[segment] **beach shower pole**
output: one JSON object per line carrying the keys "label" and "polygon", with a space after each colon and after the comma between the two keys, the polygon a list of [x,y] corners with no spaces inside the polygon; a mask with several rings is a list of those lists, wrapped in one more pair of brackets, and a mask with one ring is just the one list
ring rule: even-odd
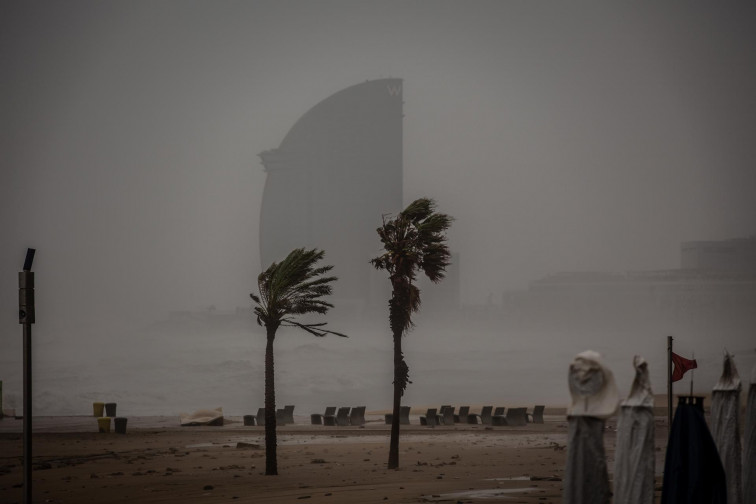
{"label": "beach shower pole", "polygon": [[28,248],[22,272],[19,272],[19,323],[23,325],[23,432],[24,498],[23,503],[28,504],[32,503],[32,398],[32,365],[31,326],[35,321],[34,288],[34,274],[31,270],[35,249]]}

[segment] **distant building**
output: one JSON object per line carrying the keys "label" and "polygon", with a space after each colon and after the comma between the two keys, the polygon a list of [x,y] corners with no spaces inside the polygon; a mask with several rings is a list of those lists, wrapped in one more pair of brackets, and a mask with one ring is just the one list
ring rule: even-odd
{"label": "distant building", "polygon": [[556,328],[567,330],[642,330],[650,328],[655,330],[715,333],[721,331],[750,334],[756,326],[756,270],[754,262],[754,237],[721,241],[703,241],[682,243],[681,269],[616,273],[592,272],[569,272],[554,274],[532,282],[527,291],[505,295],[503,305],[503,318],[509,322],[529,327]]}
{"label": "distant building", "polygon": [[756,272],[756,236],[751,237],[716,241],[694,241],[681,243],[681,268],[686,269],[705,269],[750,272]]}
{"label": "distant building", "polygon": [[263,267],[280,260],[293,249],[299,247],[316,247],[325,251],[327,264],[334,264],[333,274],[339,278],[334,287],[334,298],[364,306],[370,297],[371,269],[369,259],[378,255],[380,244],[376,230],[383,214],[401,211],[403,201],[403,119],[402,80],[393,78],[369,81],[343,89],[317,104],[300,118],[289,131],[278,148],[265,151],[259,154],[267,176],[263,197],[260,226],[260,244]]}

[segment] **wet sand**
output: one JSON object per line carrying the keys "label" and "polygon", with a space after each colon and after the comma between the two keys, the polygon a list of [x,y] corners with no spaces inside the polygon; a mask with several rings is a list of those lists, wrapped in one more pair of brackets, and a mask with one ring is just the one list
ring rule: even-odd
{"label": "wet sand", "polygon": [[[297,424],[279,428],[278,477],[264,476],[264,436],[262,427],[246,427],[237,419],[227,418],[223,427],[179,427],[177,417],[144,417],[130,419],[127,434],[99,433],[93,417],[57,417],[35,418],[33,489],[35,502],[64,503],[108,503],[229,502],[282,503],[292,502],[345,503],[414,503],[418,502],[473,503],[560,503],[566,452],[567,423],[563,415],[545,416],[545,424],[529,424],[523,427],[493,427],[478,425],[423,427],[414,416],[412,426],[402,426],[399,470],[387,470],[389,428],[380,415],[368,415],[365,427],[332,427],[307,425],[309,418],[296,417]],[[22,503],[22,450],[21,421],[7,418],[0,420],[0,503]],[[657,418],[657,475],[660,475],[667,424]],[[610,473],[613,465],[615,431],[613,421],[607,423],[605,442]]]}

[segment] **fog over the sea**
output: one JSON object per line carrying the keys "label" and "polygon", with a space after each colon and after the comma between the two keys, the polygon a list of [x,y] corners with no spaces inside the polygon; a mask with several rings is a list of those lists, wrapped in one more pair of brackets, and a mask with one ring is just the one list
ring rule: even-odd
{"label": "fog over the sea", "polygon": [[[258,227],[265,176],[258,153],[276,147],[301,115],[332,93],[372,78],[404,78],[404,203],[425,195],[436,199],[440,210],[456,217],[448,240],[459,261],[461,303],[467,307],[500,304],[505,292],[524,290],[535,280],[563,271],[621,272],[680,268],[680,242],[745,237],[756,235],[756,6],[749,3],[693,5],[529,2],[206,1],[32,2],[11,0],[0,3],[0,360],[5,394],[21,408],[21,328],[17,319],[17,278],[27,246],[36,248],[35,405],[40,413],[87,413],[91,401],[117,399],[127,412],[160,413],[219,406],[239,415],[262,406],[263,338],[251,321],[220,323],[211,316],[248,308],[261,266]],[[566,368],[573,355],[590,347],[602,352],[612,364],[623,392],[630,386],[632,353],[642,353],[650,362],[655,392],[665,392],[665,327],[646,326],[639,335],[619,327],[610,334],[530,330],[526,333],[475,317],[472,307],[451,324],[421,313],[405,344],[412,378],[406,402],[415,404],[566,401]],[[351,334],[348,340],[282,332],[277,341],[278,403],[297,403],[299,415],[332,403],[384,408],[390,405],[390,329],[361,324],[336,312],[328,323]],[[674,334],[680,353],[700,359],[695,388],[708,391],[720,370],[722,350],[732,350],[746,382],[756,361],[756,332],[709,326],[691,335]],[[187,318],[170,318],[177,311],[195,314]]]}

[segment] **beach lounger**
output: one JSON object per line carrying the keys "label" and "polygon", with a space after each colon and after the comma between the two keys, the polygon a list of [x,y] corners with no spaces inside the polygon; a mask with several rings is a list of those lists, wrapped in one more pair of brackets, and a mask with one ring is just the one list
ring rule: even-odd
{"label": "beach lounger", "polygon": [[493,426],[504,426],[508,425],[506,417],[504,414],[506,407],[496,407],[491,418]]}
{"label": "beach lounger", "polygon": [[293,413],[295,406],[293,405],[286,405],[284,408],[283,418],[286,424],[295,424],[294,420]]}
{"label": "beach lounger", "polygon": [[450,426],[454,424],[454,413],[455,407],[451,406],[443,406],[441,412],[441,421],[444,423],[442,424]]}
{"label": "beach lounger", "polygon": [[256,417],[256,422],[258,426],[265,426],[265,408],[259,408]]}
{"label": "beach lounger", "polygon": [[349,426],[350,424],[349,414],[351,407],[339,407],[336,418],[336,426]]}
{"label": "beach lounger", "polygon": [[510,408],[507,412],[506,418],[508,426],[525,426],[527,423],[526,412],[526,408]]}
{"label": "beach lounger", "polygon": [[410,420],[409,416],[410,416],[411,407],[409,406],[401,406],[400,411],[400,425],[408,425],[410,424]]}
{"label": "beach lounger", "polygon": [[437,408],[429,408],[427,411],[425,416],[420,416],[420,421],[421,425],[425,425],[431,427],[435,427],[438,422]]}
{"label": "beach lounger", "polygon": [[336,412],[334,407],[334,412],[330,414],[325,414],[323,417],[323,422],[325,426],[336,426],[336,419],[337,417]]}
{"label": "beach lounger", "polygon": [[311,425],[320,425],[324,424],[324,417],[331,416],[335,415],[336,411],[336,407],[330,406],[326,408],[324,414],[319,414],[317,413],[311,414]]}
{"label": "beach lounger", "polygon": [[[409,416],[411,408],[410,406],[400,406],[400,425],[409,425],[410,421]],[[393,418],[393,413],[385,414],[385,423],[389,426],[392,422]]]}
{"label": "beach lounger", "polygon": [[353,426],[361,426],[365,424],[365,418],[364,416],[366,408],[365,406],[356,407],[352,408],[349,418],[350,424]]}
{"label": "beach lounger", "polygon": [[455,423],[468,423],[469,410],[469,406],[461,406],[459,409],[459,413],[454,415],[454,419]]}
{"label": "beach lounger", "polygon": [[532,415],[526,412],[526,420],[527,420],[533,423],[544,424],[543,415],[545,409],[545,405],[535,405]]}
{"label": "beach lounger", "polygon": [[[491,425],[491,414],[494,406],[484,406],[482,409],[480,414],[468,414],[468,423],[474,424],[479,423],[486,425]],[[477,421],[480,420],[480,422]]]}

